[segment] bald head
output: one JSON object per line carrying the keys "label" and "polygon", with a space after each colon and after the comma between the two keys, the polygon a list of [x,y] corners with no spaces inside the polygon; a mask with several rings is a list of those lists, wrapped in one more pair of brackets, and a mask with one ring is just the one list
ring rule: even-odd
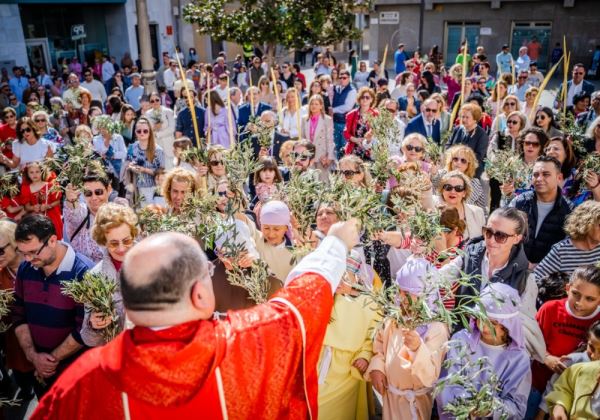
{"label": "bald head", "polygon": [[190,297],[190,289],[196,282],[210,283],[209,264],[205,255],[197,242],[191,238],[180,233],[168,232],[153,235],[143,240],[129,251],[123,263],[120,275],[122,293],[125,307],[129,310],[136,311],[166,311],[173,307],[191,304]]}

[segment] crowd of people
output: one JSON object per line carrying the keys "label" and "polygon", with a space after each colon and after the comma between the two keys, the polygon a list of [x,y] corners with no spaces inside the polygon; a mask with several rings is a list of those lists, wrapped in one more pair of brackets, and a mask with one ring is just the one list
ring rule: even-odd
{"label": "crowd of people", "polygon": [[[366,419],[375,412],[374,392],[381,398],[383,419],[456,418],[456,407],[471,407],[478,391],[489,385],[489,404],[471,408],[470,418],[600,418],[597,392],[600,348],[600,92],[585,77],[585,65],[576,63],[565,88],[560,87],[553,107],[538,105],[543,76],[524,46],[513,59],[506,44],[491,64],[482,46],[472,56],[461,48],[455,64],[446,70],[436,46],[424,58],[417,52],[409,56],[401,43],[394,55],[395,82],[391,90],[385,64],[360,62],[352,50],[348,62],[338,62],[328,49],[315,55],[314,80],[308,80],[297,63],[269,63],[256,56],[238,57],[230,63],[222,53],[212,65],[163,55],[155,92],[145,93],[131,57],[124,57],[121,68],[107,56],[88,66],[67,66],[51,77],[41,69],[27,76],[20,67],[0,87],[4,107],[0,126],[1,168],[0,286],[15,293],[4,322],[11,325],[3,335],[2,392],[6,398],[41,400],[34,418],[56,418],[79,411],[72,383],[115,383],[81,366],[103,365],[106,372],[133,370],[147,379],[123,380],[123,406],[143,415],[150,406],[165,414],[196,397],[197,387],[177,372],[210,386],[200,394],[219,402],[213,408],[234,418],[286,416],[277,402],[265,403],[262,414],[236,400],[233,386],[257,365],[269,365],[275,380],[257,376],[248,393],[262,383],[293,410],[324,419]],[[191,340],[186,321],[242,323],[235,313],[257,314],[254,322],[265,328],[277,328],[282,337],[271,350],[243,334],[239,346],[228,340],[228,351],[245,363],[223,355],[223,365],[241,376],[231,379],[209,369],[192,375],[196,365],[163,360],[158,374],[132,346],[125,357],[113,349],[164,340],[160,351],[180,353],[164,343],[176,336]],[[113,318],[64,294],[64,283],[82,281],[89,272],[116,284]],[[375,232],[363,229],[358,244],[337,223],[364,211],[383,213],[392,224]],[[423,296],[430,321],[397,320],[372,297],[381,290],[396,290],[395,303],[407,319]],[[376,197],[372,209],[351,209],[345,200],[313,199],[307,188]],[[503,153],[513,154],[526,175],[497,179],[487,175]],[[231,279],[257,274],[257,267],[264,267],[265,294],[273,300],[260,304],[250,290]],[[303,322],[275,320],[271,302],[304,308],[290,310]],[[427,238],[412,220],[430,214],[439,230]],[[282,371],[303,359],[304,383],[282,378]],[[464,325],[430,315],[445,309],[450,313],[469,313],[473,318]],[[176,231],[183,221],[204,229],[198,237],[155,232]],[[303,281],[308,272],[323,277],[333,290],[333,302],[318,282]],[[112,341],[105,334],[107,327],[125,332]],[[198,357],[199,371],[214,363]],[[100,413],[111,413],[113,405],[98,405]],[[88,163],[81,171],[70,170],[80,160]],[[204,301],[214,290],[213,303]],[[299,399],[290,395],[304,388]],[[121,395],[112,395],[121,408]]]}

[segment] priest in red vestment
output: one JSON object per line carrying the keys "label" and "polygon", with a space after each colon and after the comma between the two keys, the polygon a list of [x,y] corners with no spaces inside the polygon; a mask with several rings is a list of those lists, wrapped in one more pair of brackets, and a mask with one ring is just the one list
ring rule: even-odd
{"label": "priest in red vestment", "polygon": [[105,346],[89,350],[67,369],[40,402],[31,419],[137,420],[142,419],[317,419],[317,387],[316,366],[333,304],[332,296],[345,270],[347,252],[358,240],[356,221],[335,224],[318,248],[302,260],[289,276],[285,287],[267,303],[249,309],[229,312],[225,320],[213,320],[214,300],[209,263],[195,240],[178,233],[157,234],[143,240],[128,253],[121,270],[121,290],[129,318],[137,326],[121,334]]}

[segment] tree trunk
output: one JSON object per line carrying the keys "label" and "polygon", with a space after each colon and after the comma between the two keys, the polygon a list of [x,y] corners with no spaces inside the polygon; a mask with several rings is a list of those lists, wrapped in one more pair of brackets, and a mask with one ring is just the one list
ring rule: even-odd
{"label": "tree trunk", "polygon": [[155,74],[153,66],[153,62],[148,14],[147,9],[146,0],[137,0],[136,3],[137,14],[138,34],[140,49],[139,54],[141,62],[141,66],[142,80],[145,93],[148,94],[156,90],[156,83]]}
{"label": "tree trunk", "polygon": [[270,67],[274,66],[275,62],[276,43],[267,43],[267,63],[268,63]]}

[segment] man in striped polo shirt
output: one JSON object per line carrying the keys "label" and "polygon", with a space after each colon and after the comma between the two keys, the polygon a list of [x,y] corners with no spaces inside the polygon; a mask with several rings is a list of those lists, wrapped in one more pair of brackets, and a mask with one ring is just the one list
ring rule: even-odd
{"label": "man in striped polo shirt", "polygon": [[15,330],[18,340],[27,358],[34,366],[34,371],[30,373],[30,379],[38,399],[45,393],[58,376],[83,350],[83,342],[80,336],[84,310],[83,306],[61,293],[61,281],[78,281],[90,267],[88,260],[75,252],[71,246],[58,240],[54,226],[51,220],[45,216],[33,214],[22,219],[17,226],[15,236],[18,251],[24,259],[17,272],[15,284],[15,300],[12,313]]}

